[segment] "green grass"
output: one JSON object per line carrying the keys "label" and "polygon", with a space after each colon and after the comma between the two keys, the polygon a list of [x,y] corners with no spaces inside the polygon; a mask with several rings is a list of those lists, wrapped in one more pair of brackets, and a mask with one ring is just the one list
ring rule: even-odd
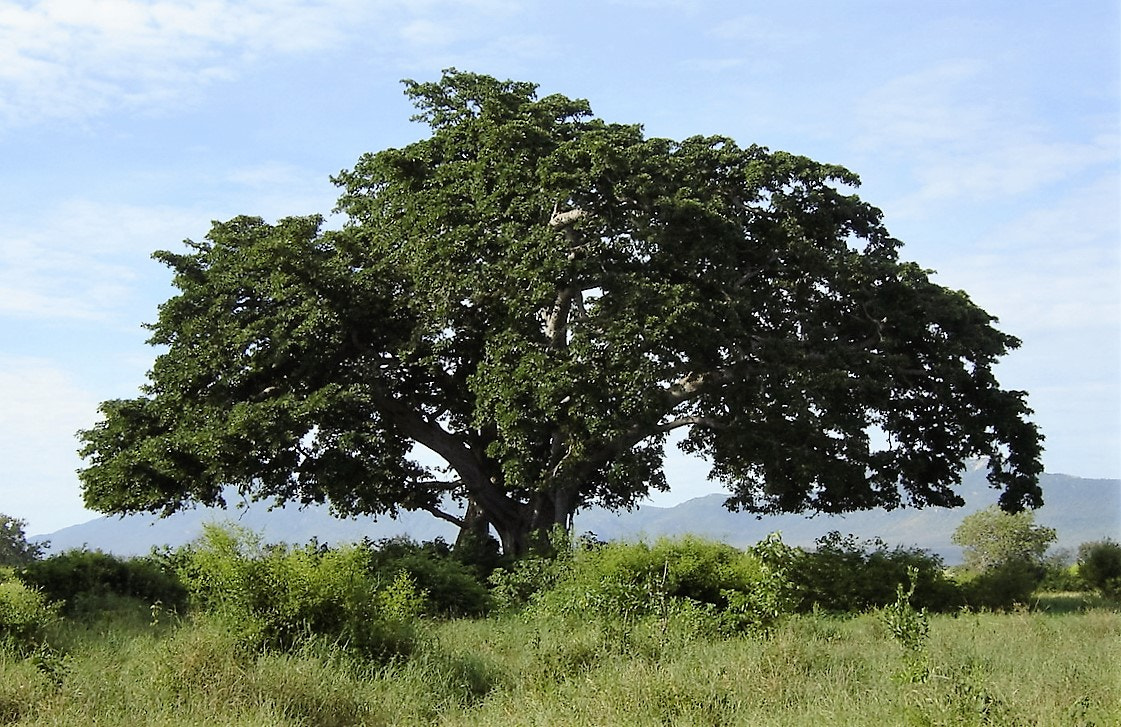
{"label": "green grass", "polygon": [[1069,596],[1039,599],[1039,610],[1003,614],[975,613],[930,617],[925,678],[907,677],[903,651],[876,613],[849,618],[815,615],[790,618],[768,635],[719,639],[684,622],[651,620],[629,624],[509,616],[427,623],[420,647],[411,656],[384,665],[355,660],[332,644],[310,642],[293,653],[260,653],[240,643],[237,631],[213,616],[181,620],[163,613],[155,626],[147,607],[124,607],[81,623],[63,622],[53,637],[57,648],[24,660],[0,655],[0,725],[316,725],[734,725],[1121,725],[1121,611]]}

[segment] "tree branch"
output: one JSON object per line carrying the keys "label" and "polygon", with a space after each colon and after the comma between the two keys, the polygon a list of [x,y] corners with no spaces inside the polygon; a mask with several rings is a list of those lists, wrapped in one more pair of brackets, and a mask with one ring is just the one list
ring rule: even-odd
{"label": "tree branch", "polygon": [[438,518],[446,521],[460,528],[465,527],[465,521],[461,518],[452,515],[434,506],[426,505],[417,509],[427,512]]}

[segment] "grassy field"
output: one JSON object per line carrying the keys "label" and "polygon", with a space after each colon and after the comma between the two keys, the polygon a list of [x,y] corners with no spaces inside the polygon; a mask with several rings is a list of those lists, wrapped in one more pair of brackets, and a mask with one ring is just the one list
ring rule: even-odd
{"label": "grassy field", "polygon": [[768,725],[1121,725],[1121,610],[1076,596],[1056,596],[1040,600],[1032,611],[929,616],[929,633],[918,649],[907,653],[876,612],[845,618],[822,615],[791,616],[766,635],[721,637],[699,631],[686,619],[647,619],[624,625],[589,619],[513,615],[425,622],[413,653],[383,664],[357,660],[335,645],[312,641],[289,654],[245,648],[237,632],[213,614],[182,619],[127,602],[91,618],[61,621],[51,641],[59,647],[22,659],[0,655],[0,725],[308,725]]}

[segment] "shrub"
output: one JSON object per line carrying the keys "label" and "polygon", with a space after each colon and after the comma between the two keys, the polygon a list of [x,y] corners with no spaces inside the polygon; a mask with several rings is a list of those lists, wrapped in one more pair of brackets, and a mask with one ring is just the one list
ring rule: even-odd
{"label": "shrub", "polygon": [[384,579],[391,579],[401,571],[408,573],[418,587],[429,595],[425,608],[428,615],[453,616],[477,616],[485,614],[491,606],[490,594],[478,577],[474,567],[461,561],[447,544],[440,540],[419,544],[407,538],[394,538],[363,544],[369,551],[370,567]]}
{"label": "shrub", "polygon": [[540,611],[582,618],[590,616],[631,623],[649,616],[666,620],[684,615],[694,622],[708,620],[711,627],[740,630],[753,627],[765,627],[789,610],[783,606],[782,593],[787,585],[781,574],[756,555],[722,543],[687,537],[678,540],[662,539],[652,545],[645,543],[613,543],[574,552],[553,575],[554,585],[532,596],[533,607]]}
{"label": "shrub", "polygon": [[[900,586],[913,588],[909,598],[917,607],[935,611],[953,611],[962,605],[961,589],[945,575],[943,563],[939,557],[923,550],[898,547],[891,549],[880,539],[860,541],[853,535],[842,536],[837,530],[816,540],[816,550],[800,554],[790,570],[790,578],[796,590],[798,610],[805,612],[820,610],[831,612],[856,613],[885,607],[897,600],[897,590]],[[908,574],[914,570],[914,582]]]}
{"label": "shrub", "polygon": [[516,611],[528,605],[535,596],[554,587],[577,551],[600,547],[606,544],[585,539],[574,544],[563,530],[559,528],[551,532],[544,555],[539,549],[517,560],[507,567],[496,567],[488,576],[493,606],[502,611]]}
{"label": "shrub", "polygon": [[108,596],[121,596],[138,599],[150,604],[158,602],[167,608],[177,609],[186,602],[186,591],[174,572],[154,557],[145,557],[125,559],[98,551],[79,549],[69,551],[27,564],[19,573],[21,580],[42,590],[50,599],[64,602],[66,612],[72,615],[93,609]]}
{"label": "shrub", "polygon": [[42,592],[15,580],[0,581],[0,648],[21,658],[26,657],[45,647],[48,629],[59,619],[59,605],[50,602]]}
{"label": "shrub", "polygon": [[1110,538],[1100,541],[1085,543],[1079,547],[1078,572],[1082,580],[1090,587],[1095,589],[1108,598],[1121,598],[1121,545]]}
{"label": "shrub", "polygon": [[290,651],[309,639],[326,639],[370,657],[385,658],[410,652],[418,636],[417,619],[426,609],[426,595],[404,570],[390,576],[376,573],[371,564],[371,550],[354,545],[332,550],[313,545],[301,548],[262,544],[259,537],[242,529],[206,526],[202,539],[183,552],[181,574],[195,608],[228,617],[228,622],[238,624],[244,641],[251,646]]}
{"label": "shrub", "polygon": [[1070,549],[1063,548],[1055,550],[1044,559],[1043,565],[1044,573],[1038,588],[1042,590],[1054,592],[1064,592],[1083,591],[1086,586],[1079,574],[1074,555]]}
{"label": "shrub", "polygon": [[980,572],[966,571],[967,576],[963,584],[963,589],[966,605],[973,609],[1006,610],[1018,605],[1028,604],[1042,577],[1041,568],[1037,565],[1023,561],[1010,560]]}

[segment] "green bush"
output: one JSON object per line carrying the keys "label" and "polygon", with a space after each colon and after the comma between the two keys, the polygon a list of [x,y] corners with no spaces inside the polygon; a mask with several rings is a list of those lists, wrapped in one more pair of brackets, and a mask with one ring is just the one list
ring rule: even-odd
{"label": "green bush", "polygon": [[488,590],[478,577],[475,567],[461,561],[447,544],[440,540],[420,544],[403,537],[363,544],[369,550],[370,564],[374,571],[384,578],[391,578],[401,571],[408,573],[419,588],[429,594],[425,609],[429,615],[460,617],[484,615],[491,607],[491,599]]}
{"label": "green bush", "polygon": [[605,544],[586,540],[573,543],[562,529],[555,529],[550,535],[547,546],[517,560],[507,567],[497,567],[490,574],[487,580],[490,587],[493,606],[501,611],[509,612],[520,610],[529,604],[536,595],[552,588],[567,569],[571,560],[577,551],[600,547]]}
{"label": "green bush", "polygon": [[1040,590],[1052,592],[1072,592],[1085,590],[1087,587],[1080,575],[1075,560],[1075,554],[1069,549],[1064,548],[1054,550],[1044,559],[1043,564],[1044,573],[1039,586]]}
{"label": "green bush", "polygon": [[26,657],[45,647],[48,630],[58,619],[60,608],[57,603],[51,603],[45,595],[37,589],[15,580],[0,581],[0,649],[21,658]]}
{"label": "green bush", "polygon": [[917,608],[940,612],[954,611],[962,605],[963,595],[959,586],[946,576],[940,557],[922,550],[898,547],[891,549],[880,539],[860,541],[853,535],[842,536],[837,530],[817,539],[815,551],[802,553],[790,569],[789,577],[796,590],[799,612],[810,612],[816,610],[840,613],[857,613],[885,607],[896,600],[898,587],[911,585],[909,574],[913,570],[915,574],[914,587],[910,600]]}
{"label": "green bush", "polygon": [[1081,544],[1079,549],[1078,566],[1079,576],[1088,586],[1097,590],[1105,597],[1117,599],[1121,597],[1121,545],[1111,539]]}
{"label": "green bush", "polygon": [[106,597],[121,596],[138,599],[150,604],[160,602],[165,608],[177,609],[186,603],[186,590],[171,569],[155,557],[123,558],[97,551],[75,549],[28,564],[18,572],[21,580],[42,590],[50,599],[63,602],[65,610],[70,616],[95,609]]}
{"label": "green bush", "polygon": [[262,544],[259,537],[245,530],[207,526],[202,539],[182,552],[180,572],[195,609],[227,617],[229,623],[239,624],[243,640],[251,646],[289,651],[311,639],[325,639],[369,657],[386,658],[410,652],[419,636],[417,619],[427,608],[426,595],[404,569],[391,575],[376,572],[371,563],[371,550],[355,545],[332,550],[313,545],[301,548]]}
{"label": "green bush", "polygon": [[560,562],[551,586],[530,597],[536,611],[578,618],[595,617],[629,624],[648,617],[666,620],[685,617],[695,623],[707,621],[709,627],[737,630],[766,627],[790,610],[784,606],[785,581],[783,574],[758,555],[721,543],[688,537],[676,540],[662,539],[654,543],[613,543],[576,551]]}
{"label": "green bush", "polygon": [[962,586],[966,605],[973,609],[996,610],[1007,610],[1019,605],[1027,605],[1042,579],[1041,568],[1035,564],[1020,560],[1009,560],[980,572],[968,572]]}

